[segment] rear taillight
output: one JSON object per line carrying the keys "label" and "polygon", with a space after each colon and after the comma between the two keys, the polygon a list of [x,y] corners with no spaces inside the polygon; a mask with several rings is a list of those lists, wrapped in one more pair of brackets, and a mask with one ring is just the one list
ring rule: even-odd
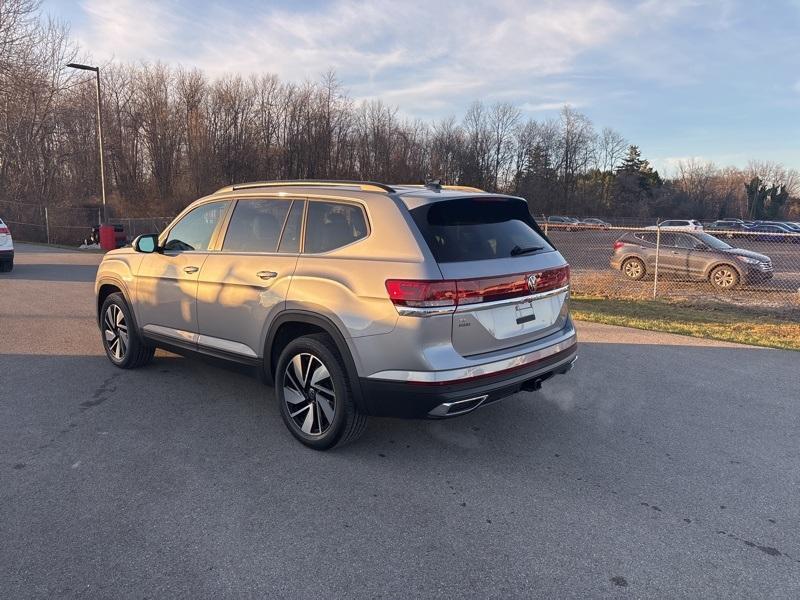
{"label": "rear taillight", "polygon": [[613,248],[615,251],[618,250],[624,246],[625,246],[625,243],[621,241],[615,241],[613,245]]}
{"label": "rear taillight", "polygon": [[454,281],[392,280],[387,280],[385,285],[390,298],[395,305],[422,308],[456,306],[456,290]]}
{"label": "rear taillight", "polygon": [[10,232],[9,228],[6,226],[0,226],[0,234],[9,234]]}
{"label": "rear taillight", "polygon": [[569,265],[537,272],[496,277],[458,280],[438,280],[434,281],[416,280],[386,280],[386,288],[393,303],[399,307],[443,309],[450,308],[454,311],[457,306],[462,306],[529,296],[563,288],[569,285],[570,277]]}

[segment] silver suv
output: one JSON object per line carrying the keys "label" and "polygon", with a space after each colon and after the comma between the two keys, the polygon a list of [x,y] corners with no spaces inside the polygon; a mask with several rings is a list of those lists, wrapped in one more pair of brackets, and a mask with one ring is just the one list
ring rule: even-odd
{"label": "silver suv", "polygon": [[368,182],[293,181],[251,183],[228,186],[189,205],[163,233],[137,237],[131,246],[106,253],[96,278],[97,315],[105,351],[114,365],[133,369],[150,361],[157,346],[179,352],[191,351],[255,365],[274,389],[285,424],[298,440],[318,450],[354,440],[364,429],[368,415],[437,419],[463,414],[517,392],[537,390],[545,379],[570,369],[577,356],[576,335],[569,314],[569,267],[531,217],[525,200],[458,186],[387,185]]}

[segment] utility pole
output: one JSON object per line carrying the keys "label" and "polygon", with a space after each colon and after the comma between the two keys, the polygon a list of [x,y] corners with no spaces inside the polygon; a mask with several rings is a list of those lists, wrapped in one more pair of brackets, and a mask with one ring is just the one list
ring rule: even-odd
{"label": "utility pole", "polygon": [[107,222],[105,180],[104,167],[104,156],[102,126],[101,92],[100,73],[99,67],[91,66],[75,63],[68,63],[67,67],[83,70],[93,71],[96,76],[96,105],[97,131],[99,150],[99,165],[101,185],[102,211],[102,218],[103,222]]}

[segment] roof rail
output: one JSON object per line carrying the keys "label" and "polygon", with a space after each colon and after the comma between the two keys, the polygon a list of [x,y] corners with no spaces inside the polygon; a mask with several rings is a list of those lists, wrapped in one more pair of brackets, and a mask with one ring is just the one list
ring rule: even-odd
{"label": "roof rail", "polygon": [[[479,193],[486,193],[485,190],[475,187],[471,186],[457,185],[440,185],[439,188],[446,190]],[[423,188],[432,189],[431,186],[422,184],[394,184],[399,187]]]}
{"label": "roof rail", "polygon": [[308,187],[308,186],[331,187],[339,186],[346,187],[358,187],[363,191],[376,191],[393,193],[397,190],[389,186],[381,183],[367,181],[333,180],[321,180],[313,179],[309,180],[284,180],[286,181],[275,180],[259,182],[251,182],[226,186],[216,192],[230,191],[266,187],[274,187],[297,186]]}

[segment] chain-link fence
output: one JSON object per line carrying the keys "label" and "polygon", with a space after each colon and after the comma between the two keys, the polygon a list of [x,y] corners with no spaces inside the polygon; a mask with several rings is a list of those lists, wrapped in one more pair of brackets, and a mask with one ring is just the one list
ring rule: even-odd
{"label": "chain-link fence", "polygon": [[[94,229],[102,222],[102,207],[45,207],[37,205],[0,200],[0,218],[9,225],[15,240],[73,246],[78,247],[90,238]],[[110,224],[123,226],[128,241],[139,235],[147,233],[160,233],[171,221],[173,217],[145,217],[141,218],[113,217],[108,220]]]}
{"label": "chain-link fence", "polygon": [[706,225],[707,230],[653,225],[613,224],[609,221],[593,220],[575,222],[555,221],[546,217],[537,217],[537,221],[570,264],[573,294],[627,298],[665,298],[696,301],[706,299],[730,304],[780,308],[795,311],[800,307],[800,234],[776,225],[724,227]]}
{"label": "chain-link fence", "polygon": [[[707,224],[702,231],[644,223],[633,218],[583,219],[572,217],[536,215],[535,219],[571,265],[573,293],[625,298],[665,298],[696,301],[708,299],[734,304],[768,307],[797,311],[800,307],[800,234],[786,225],[764,224],[747,226],[740,224],[728,228]],[[103,210],[98,207],[43,207],[30,204],[0,201],[0,217],[9,225],[16,240],[78,246],[88,239],[101,220]],[[123,227],[128,240],[145,233],[160,233],[171,221],[173,217],[114,217],[109,222]]]}

